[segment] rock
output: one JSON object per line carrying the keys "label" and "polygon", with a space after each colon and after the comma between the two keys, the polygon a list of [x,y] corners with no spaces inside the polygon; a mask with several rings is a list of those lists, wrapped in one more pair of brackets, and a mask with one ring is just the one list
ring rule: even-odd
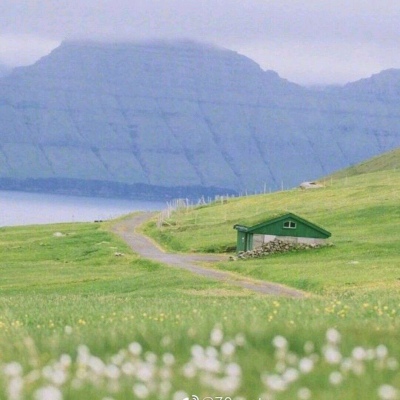
{"label": "rock", "polygon": [[63,237],[66,235],[60,232],[56,232],[52,234],[54,235],[52,236],[57,237]]}

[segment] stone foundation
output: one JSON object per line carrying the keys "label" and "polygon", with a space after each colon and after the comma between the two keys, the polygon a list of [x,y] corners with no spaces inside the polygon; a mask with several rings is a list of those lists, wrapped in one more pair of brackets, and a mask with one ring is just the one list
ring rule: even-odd
{"label": "stone foundation", "polygon": [[[290,241],[278,239],[275,238],[271,241],[267,242],[256,248],[250,251],[245,252],[241,252],[235,257],[229,258],[232,260],[242,259],[257,258],[264,257],[272,254],[283,253],[291,251],[296,251],[313,249],[330,246],[334,245],[324,241],[320,239],[311,239],[314,240],[318,240],[318,243],[306,243],[298,241]],[[289,238],[292,239],[305,239],[303,238]]]}

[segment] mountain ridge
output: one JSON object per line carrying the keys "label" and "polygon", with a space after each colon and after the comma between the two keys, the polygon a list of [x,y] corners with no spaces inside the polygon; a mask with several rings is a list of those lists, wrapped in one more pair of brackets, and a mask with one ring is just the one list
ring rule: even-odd
{"label": "mountain ridge", "polygon": [[[366,82],[358,83],[357,90],[347,87],[326,92],[315,92],[285,80],[273,71],[263,71],[257,63],[233,51],[196,43],[108,44],[77,42],[64,42],[61,46],[32,66],[17,68],[8,76],[0,80],[0,175],[3,189],[12,182],[20,187],[24,181],[63,180],[67,182],[103,182],[98,189],[110,181],[131,188],[131,196],[135,195],[135,185],[158,188],[164,187],[169,194],[173,187],[197,188],[203,187],[205,192],[219,193],[261,190],[264,186],[274,191],[282,186],[293,186],[304,179],[314,179],[399,145],[400,139],[397,129],[400,119],[394,96],[380,97],[370,93],[359,102],[354,96]],[[380,102],[378,110],[374,102]],[[358,141],[362,146],[354,146]]]}

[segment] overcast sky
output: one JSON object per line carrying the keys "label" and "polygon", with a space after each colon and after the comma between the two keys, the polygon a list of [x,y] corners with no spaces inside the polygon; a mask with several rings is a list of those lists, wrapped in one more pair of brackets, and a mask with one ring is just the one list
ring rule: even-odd
{"label": "overcast sky", "polygon": [[387,68],[400,68],[400,0],[188,0],[0,0],[0,63],[11,65],[23,65],[30,64],[49,52],[65,39],[135,40],[154,38],[183,38],[210,42],[234,50],[251,58],[260,64],[262,68],[275,70],[281,76],[299,84],[341,84],[363,78]]}

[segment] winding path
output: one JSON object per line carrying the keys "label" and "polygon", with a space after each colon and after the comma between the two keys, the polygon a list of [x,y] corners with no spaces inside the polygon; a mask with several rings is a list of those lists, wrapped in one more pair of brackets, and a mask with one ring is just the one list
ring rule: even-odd
{"label": "winding path", "polygon": [[222,255],[192,254],[182,254],[166,253],[159,247],[151,239],[137,231],[137,227],[144,223],[156,214],[147,212],[135,215],[131,217],[119,221],[112,226],[112,231],[118,235],[137,253],[143,257],[174,267],[184,269],[207,278],[219,280],[229,284],[239,286],[244,288],[261,294],[268,295],[282,296],[300,298],[305,297],[305,293],[282,285],[261,281],[239,277],[229,272],[220,271],[202,266],[200,263],[209,263],[227,261],[227,257]]}

